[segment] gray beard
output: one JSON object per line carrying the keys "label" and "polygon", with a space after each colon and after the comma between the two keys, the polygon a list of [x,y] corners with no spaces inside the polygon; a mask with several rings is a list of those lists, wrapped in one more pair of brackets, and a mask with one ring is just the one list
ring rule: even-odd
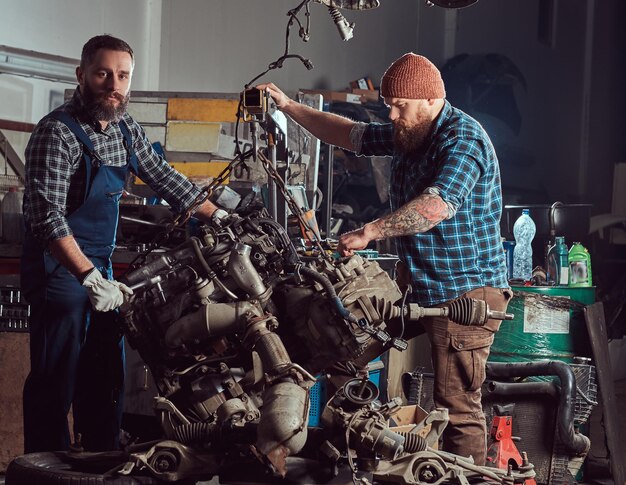
{"label": "gray beard", "polygon": [[106,100],[103,99],[105,95],[96,95],[85,83],[82,93],[85,114],[91,119],[104,122],[117,122],[123,117],[127,110],[130,98],[130,92],[122,99],[119,105],[115,106],[108,104]]}

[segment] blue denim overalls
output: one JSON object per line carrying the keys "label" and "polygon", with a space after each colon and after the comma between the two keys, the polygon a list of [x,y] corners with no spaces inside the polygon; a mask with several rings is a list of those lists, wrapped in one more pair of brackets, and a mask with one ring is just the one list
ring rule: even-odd
{"label": "blue denim overalls", "polygon": [[[74,435],[81,434],[83,447],[90,451],[112,450],[119,447],[119,430],[123,407],[124,355],[122,335],[116,320],[117,311],[103,313],[92,311],[86,290],[75,277],[52,256],[27,230],[21,264],[21,284],[24,294],[31,305],[30,334],[31,370],[24,387],[24,420],[25,452],[64,450],[69,448],[68,410],[73,405]],[[66,218],[76,240],[83,252],[106,277],[112,278],[111,254],[114,248],[118,220],[119,204],[127,174],[130,169],[137,173],[137,160],[132,149],[132,138],[125,122],[119,122],[128,156],[124,167],[105,166],[94,152],[93,144],[82,128],[68,113],[58,110],[47,115],[65,123],[82,144],[87,182],[83,204]]]}

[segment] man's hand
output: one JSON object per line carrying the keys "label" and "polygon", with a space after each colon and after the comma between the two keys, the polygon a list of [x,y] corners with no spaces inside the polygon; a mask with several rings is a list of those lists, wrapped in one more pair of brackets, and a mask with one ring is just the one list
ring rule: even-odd
{"label": "man's hand", "polygon": [[344,234],[340,236],[337,251],[343,256],[349,256],[353,255],[355,250],[365,249],[370,241],[381,238],[381,234],[374,223],[369,223],[361,228]]}
{"label": "man's hand", "polygon": [[112,280],[108,280],[104,278],[98,269],[94,267],[87,275],[82,282],[82,286],[86,287],[90,301],[95,311],[104,312],[111,311],[122,305],[127,297],[133,294],[132,289],[122,283]]}
{"label": "man's hand", "polygon": [[276,107],[281,110],[286,107],[292,100],[281,90],[277,86],[272,83],[265,83],[256,86],[256,88],[262,91],[267,91],[273,99],[276,104]]}

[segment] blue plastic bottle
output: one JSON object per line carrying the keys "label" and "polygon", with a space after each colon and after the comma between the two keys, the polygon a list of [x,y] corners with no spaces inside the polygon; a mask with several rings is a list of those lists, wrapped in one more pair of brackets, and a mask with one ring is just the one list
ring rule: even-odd
{"label": "blue plastic bottle", "polygon": [[533,266],[532,259],[532,241],[536,232],[536,226],[529,214],[529,209],[523,209],[521,216],[516,221],[513,228],[513,232],[516,243],[513,252],[513,278],[523,279],[527,281],[531,279]]}
{"label": "blue plastic bottle", "polygon": [[569,282],[568,248],[564,241],[564,237],[556,236],[554,245],[549,248],[547,259],[548,280],[559,286],[566,286]]}

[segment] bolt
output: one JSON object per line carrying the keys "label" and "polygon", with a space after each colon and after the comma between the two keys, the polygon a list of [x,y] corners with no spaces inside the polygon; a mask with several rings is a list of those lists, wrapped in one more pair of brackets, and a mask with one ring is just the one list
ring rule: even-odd
{"label": "bolt", "polygon": [[528,453],[524,451],[521,453],[522,457],[522,466],[528,466],[529,462],[527,454]]}
{"label": "bolt", "polygon": [[422,479],[428,481],[432,480],[434,477],[434,475],[432,471],[428,469],[422,472]]}

